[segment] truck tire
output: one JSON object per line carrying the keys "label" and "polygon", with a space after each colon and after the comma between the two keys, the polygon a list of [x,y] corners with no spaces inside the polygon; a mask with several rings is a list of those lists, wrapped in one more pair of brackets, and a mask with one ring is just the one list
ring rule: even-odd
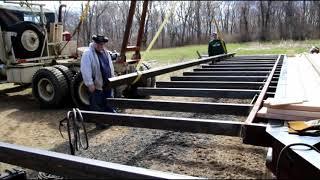
{"label": "truck tire", "polygon": [[39,101],[41,107],[48,108],[55,108],[59,107],[62,103],[67,93],[67,81],[63,74],[57,69],[53,67],[44,67],[38,70],[37,70],[32,79],[32,93],[35,98]]}
{"label": "truck tire", "polygon": [[[142,99],[151,98],[148,96],[142,96],[137,94],[137,88],[140,87],[155,87],[155,77],[149,77],[151,78],[144,79],[140,79],[139,81],[132,85],[128,85],[128,86],[123,92],[124,97],[129,98]],[[142,63],[142,65],[140,67],[140,71],[148,70],[152,68],[151,67],[150,65],[146,63]]]}
{"label": "truck tire", "polygon": [[74,74],[72,72],[69,68],[63,65],[54,65],[53,67],[59,70],[64,76],[67,82],[67,86],[66,101],[64,102],[70,102],[72,101],[71,94],[71,85]]}
{"label": "truck tire", "polygon": [[67,81],[68,86],[69,90],[71,88],[71,84],[74,74],[69,68],[63,65],[54,65],[53,67],[57,69],[63,74]]}
{"label": "truck tire", "polygon": [[83,82],[83,80],[81,72],[78,72],[73,78],[71,84],[71,93],[72,99],[74,103],[78,108],[88,110],[89,108],[90,103],[89,100],[89,93],[87,88]]}
{"label": "truck tire", "polygon": [[44,38],[45,36],[41,29],[42,29],[40,26],[35,23],[26,21],[22,22],[20,22],[10,26],[8,31],[12,31],[17,33],[17,37],[12,37],[12,44],[16,58],[25,59],[29,58],[40,57],[41,55],[42,48],[44,43]]}

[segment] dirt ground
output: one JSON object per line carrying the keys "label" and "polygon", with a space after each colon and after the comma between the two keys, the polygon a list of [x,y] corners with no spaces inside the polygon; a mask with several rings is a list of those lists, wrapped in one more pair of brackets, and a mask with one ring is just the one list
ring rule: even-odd
{"label": "dirt ground", "polygon": [[[105,130],[96,130],[94,125],[88,125],[90,149],[83,151],[79,151],[76,155],[106,161],[170,172],[194,176],[210,178],[216,178],[241,179],[246,178],[255,179],[270,178],[265,167],[266,148],[258,147],[247,145],[243,145],[240,138],[212,135],[189,133],[185,133],[157,130],[112,126]],[[69,153],[69,149],[67,141],[60,136],[58,129],[58,122],[65,117],[67,112],[72,107],[61,109],[47,110],[39,108],[39,106],[32,96],[30,88],[20,92],[7,94],[0,94],[0,141],[44,149],[65,153]],[[239,121],[243,121],[246,117],[227,115],[215,115],[187,113],[156,111],[138,110],[126,110],[125,113],[144,114],[149,114],[163,116],[185,117],[228,120]],[[195,101],[220,102],[250,103],[250,100],[241,100],[198,98],[171,98],[169,99]],[[0,172],[7,168],[12,167],[4,163],[0,163]],[[154,99],[166,99],[169,97],[151,97]],[[0,85],[0,90],[7,87]]]}

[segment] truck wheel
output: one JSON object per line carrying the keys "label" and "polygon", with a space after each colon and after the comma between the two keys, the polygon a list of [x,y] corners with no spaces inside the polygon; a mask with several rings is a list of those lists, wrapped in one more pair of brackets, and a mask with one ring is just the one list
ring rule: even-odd
{"label": "truck wheel", "polygon": [[63,101],[67,93],[67,82],[64,76],[58,69],[51,67],[44,67],[40,69],[34,74],[34,75],[32,79],[32,93],[34,97],[38,100],[41,106],[46,108],[59,107]]}
{"label": "truck wheel", "polygon": [[81,72],[78,72],[73,78],[71,85],[71,94],[73,101],[78,108],[83,109],[88,109],[90,104],[89,99],[89,93],[87,88],[83,82],[82,76]]}
{"label": "truck wheel", "polygon": [[71,70],[67,67],[63,65],[54,65],[53,67],[59,70],[64,76],[67,81],[68,86],[69,88],[71,87],[71,83],[74,75]]}
{"label": "truck wheel", "polygon": [[53,67],[59,70],[64,76],[67,82],[67,92],[66,96],[67,100],[66,102],[71,102],[72,98],[71,97],[71,83],[74,75],[71,70],[67,67],[63,65],[54,65]]}
{"label": "truck wheel", "polygon": [[[142,99],[149,98],[149,96],[141,96],[137,94],[137,87],[155,87],[155,77],[151,77],[151,78],[144,79],[140,79],[139,81],[132,85],[128,85],[128,86],[123,92],[124,97],[129,98],[133,98]],[[140,67],[140,71],[142,71],[146,70],[151,69],[151,66],[146,63],[142,63],[142,65]]]}
{"label": "truck wheel", "polygon": [[44,34],[41,30],[42,28],[38,25],[32,22],[24,21],[25,22],[20,22],[13,25],[9,27],[9,30],[17,33],[17,37],[12,37],[12,44],[14,51],[16,59],[17,58],[25,59],[28,58],[40,57],[42,49],[44,42]]}

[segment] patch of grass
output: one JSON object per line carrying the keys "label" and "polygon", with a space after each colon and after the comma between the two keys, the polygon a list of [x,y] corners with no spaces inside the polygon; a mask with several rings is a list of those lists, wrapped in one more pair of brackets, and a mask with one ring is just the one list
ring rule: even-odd
{"label": "patch of grass", "polygon": [[[295,41],[290,40],[286,41],[282,41],[260,42],[233,43],[226,43],[228,52],[234,52],[238,55],[246,55],[269,54],[285,54],[288,56],[293,56],[300,53],[304,52],[308,52],[309,49],[313,46],[319,46],[320,40],[315,40]],[[207,44],[200,45],[191,45],[180,47],[173,48],[155,49],[146,54],[142,51],[142,56],[145,60],[149,61],[153,60],[160,64],[169,64],[198,58],[198,55],[196,53],[197,49],[201,54],[207,54]]]}

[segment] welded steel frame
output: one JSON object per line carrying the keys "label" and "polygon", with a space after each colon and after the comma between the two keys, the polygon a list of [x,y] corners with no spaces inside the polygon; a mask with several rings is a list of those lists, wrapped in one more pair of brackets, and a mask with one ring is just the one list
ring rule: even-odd
{"label": "welded steel frame", "polygon": [[[201,109],[216,108],[213,112],[226,113],[228,108],[231,111],[227,114],[236,114],[240,110],[244,114],[250,114],[245,122],[235,122],[216,120],[186,118],[166,117],[139,115],[116,113],[110,113],[87,111],[80,111],[84,117],[85,122],[96,123],[103,123],[111,125],[125,126],[142,128],[168,130],[182,132],[201,133],[242,137],[244,143],[249,143],[254,145],[271,146],[272,142],[270,137],[266,132],[266,125],[255,123],[255,114],[261,105],[264,98],[275,93],[267,90],[272,86],[276,86],[277,79],[274,75],[279,63],[283,56],[278,56],[277,60],[268,76],[266,83],[256,83],[260,88],[255,90],[249,89],[196,89],[196,93],[208,91],[203,96],[208,98],[208,92],[220,92],[220,96],[234,98],[246,94],[236,95],[229,95],[233,92],[240,93],[251,93],[250,97],[257,97],[255,101],[254,105],[240,104],[185,102],[145,100],[114,99],[110,99],[109,103],[120,107],[131,108],[171,110],[175,107],[179,107],[178,111],[187,111],[193,109],[196,105]],[[0,142],[0,157],[1,161],[7,163],[45,172],[72,178],[104,178],[109,177],[132,178],[158,178],[171,179],[196,178],[193,177],[141,168],[94,160],[65,154],[30,148]],[[233,56],[233,54],[228,55],[205,58],[187,63],[182,63],[164,68],[160,68],[143,72],[141,76],[145,78],[155,76],[169,72],[212,61],[218,61],[222,58]],[[132,82],[139,74],[132,73],[126,76],[110,79],[110,87]],[[178,92],[182,90],[185,94],[188,88],[170,88]],[[253,135],[264,141],[253,141]],[[141,87],[137,91],[143,92],[149,89]],[[235,86],[240,86],[241,82],[236,82]],[[196,94],[190,90],[191,94]],[[248,141],[248,136],[252,137]],[[211,82],[200,82],[202,83],[210,83]],[[260,59],[269,59],[262,57]],[[161,86],[161,82],[157,84]]]}

